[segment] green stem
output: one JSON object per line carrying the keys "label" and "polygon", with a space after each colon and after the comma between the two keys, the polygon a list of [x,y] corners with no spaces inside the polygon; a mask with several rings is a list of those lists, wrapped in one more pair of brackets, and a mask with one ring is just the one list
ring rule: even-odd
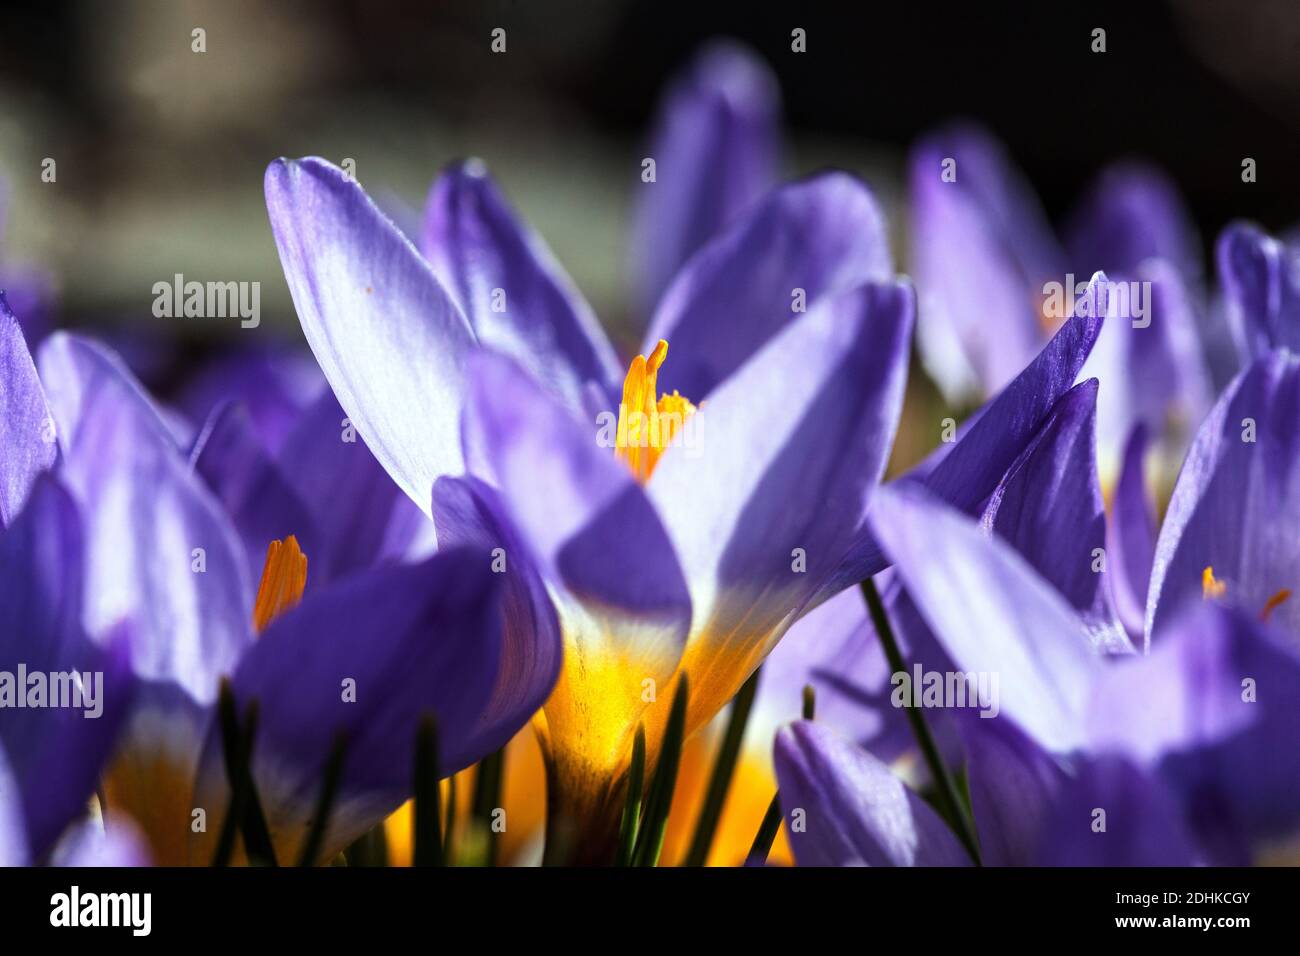
{"label": "green stem", "polygon": [[[905,712],[934,782],[941,808],[974,862],[980,864],[977,843],[970,820],[964,809],[954,781],[943,762],[937,746],[919,707],[905,706]],[[866,578],[861,585],[874,627],[884,649],[892,673],[909,675],[907,664],[902,655],[877,588],[872,578]]]}
{"label": "green stem", "polygon": [[299,867],[315,867],[324,840],[342,772],[346,749],[346,740],[341,731],[336,737],[331,753],[325,768],[322,786],[309,833],[303,845],[298,862]]}
{"label": "green stem", "polygon": [[639,725],[635,737],[632,758],[629,772],[627,798],[620,828],[619,841],[615,862],[617,866],[629,866],[631,862],[636,838],[640,823],[644,786],[645,750],[645,734],[644,725]]}
{"label": "green stem", "polygon": [[746,682],[735,697],[722,743],[712,770],[705,798],[685,861],[685,866],[703,866],[706,862],[734,773],[752,705],[755,698],[759,680],[760,667]]}
{"label": "green stem", "polygon": [[[746,865],[765,865],[782,821],[779,792],[774,794],[757,832],[746,860]],[[810,684],[804,686],[802,693],[802,719],[807,720],[815,719],[816,701],[815,688]]]}
{"label": "green stem", "polygon": [[657,865],[661,853],[677,775],[685,732],[688,695],[687,675],[682,673],[675,693],[660,752],[658,764],[646,805],[645,817],[633,851],[633,866],[652,867]]}

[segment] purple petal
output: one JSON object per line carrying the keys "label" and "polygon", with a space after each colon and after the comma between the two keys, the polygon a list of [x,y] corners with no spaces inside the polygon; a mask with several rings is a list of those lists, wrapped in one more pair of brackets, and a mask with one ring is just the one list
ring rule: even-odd
{"label": "purple petal", "polygon": [[1111,583],[1117,611],[1130,637],[1134,640],[1143,640],[1146,601],[1155,551],[1156,521],[1153,502],[1147,492],[1143,468],[1143,463],[1147,445],[1147,431],[1145,425],[1137,424],[1131,433],[1124,449],[1123,462],[1115,488],[1112,516],[1108,531],[1108,552],[1111,565]]}
{"label": "purple petal", "polygon": [[1058,797],[1040,838],[1037,865],[1056,866],[1190,866],[1198,862],[1196,847],[1177,800],[1162,783],[1121,758],[1107,757],[1086,761],[1075,779]]}
{"label": "purple petal", "polygon": [[[386,566],[359,573],[320,592],[275,619],[241,661],[232,683],[241,707],[258,700],[259,718],[253,769],[274,841],[281,847],[293,847],[305,833],[334,740],[340,732],[346,738],[346,759],[325,850],[337,849],[378,822],[410,796],[417,729],[425,714],[437,716],[440,777],[457,772],[505,743],[523,723],[502,724],[484,710],[492,698],[501,663],[502,644],[499,579],[491,572],[489,554],[456,548],[416,565]],[[208,740],[196,789],[196,806],[218,807],[228,798],[215,728]]]}
{"label": "purple petal", "polygon": [[434,484],[433,510],[438,530],[438,546],[443,550],[466,545],[491,555],[494,570],[503,578],[501,593],[502,634],[499,672],[490,702],[483,709],[483,723],[489,726],[520,726],[542,706],[555,683],[562,663],[562,644],[556,612],[541,578],[529,560],[528,550],[506,518],[495,490],[476,479],[441,478]]}
{"label": "purple petal", "polygon": [[[40,858],[71,820],[83,813],[132,698],[126,628],[117,627],[100,648],[88,639],[81,625],[84,556],[80,518],[71,497],[51,476],[39,477],[26,508],[0,536],[0,617],[5,623],[0,633],[0,671],[40,676],[53,696],[57,674],[85,690],[67,689],[73,696],[65,706],[48,706],[6,709],[0,736],[20,784],[30,850]],[[29,687],[19,686],[16,693],[27,696]]]}
{"label": "purple petal", "polygon": [[817,302],[852,290],[871,280],[888,280],[893,272],[881,211],[865,185],[846,173],[829,173],[781,187],[690,258],[666,293],[651,323],[648,345],[665,338],[672,346],[672,357],[659,373],[659,386],[666,391],[677,390],[697,404],[773,338],[800,318],[794,297],[801,289],[809,312]]}
{"label": "purple petal", "polygon": [[915,149],[910,160],[913,265],[920,302],[919,343],[927,368],[951,402],[992,394],[1011,381],[1039,350],[1043,334],[1037,304],[1045,281],[1065,279],[1062,254],[1030,187],[993,136],[978,127],[959,126],[931,136]]}
{"label": "purple petal", "polygon": [[21,795],[17,780],[12,771],[2,743],[0,741],[0,867],[16,867],[28,865],[30,853],[27,838]]}
{"label": "purple petal", "polygon": [[1105,512],[1096,467],[1095,428],[1097,381],[1089,379],[1063,396],[1049,419],[994,492],[981,517],[982,524],[1011,545],[1082,617],[1096,645],[1113,650],[1132,650],[1127,638],[1119,628],[1106,586],[1106,576],[1096,568],[1099,552],[1104,558]]}
{"label": "purple petal", "polygon": [[944,822],[884,764],[833,731],[809,721],[799,721],[782,730],[776,739],[775,756],[781,806],[797,863],[802,866],[968,866],[969,859]]}
{"label": "purple petal", "polygon": [[[946,454],[932,455],[918,472],[910,472],[894,483],[900,486],[921,484],[941,499],[974,516],[1039,429],[1060,398],[1071,389],[1102,328],[1103,319],[1076,313],[1011,384],[973,415]],[[845,560],[820,590],[819,599],[853,585],[885,568],[888,563],[875,539],[866,530],[858,535]],[[1089,293],[1100,303],[1105,302],[1105,277],[1099,274],[1092,279]]]}
{"label": "purple petal", "polygon": [[303,412],[327,387],[316,360],[305,350],[261,346],[224,355],[203,365],[186,383],[177,400],[178,407],[194,423],[203,423],[221,404],[242,403],[246,408],[256,435],[268,450],[275,451]]}
{"label": "purple petal", "polygon": [[1162,259],[1174,266],[1186,281],[1195,282],[1201,277],[1201,252],[1196,232],[1175,185],[1158,169],[1135,163],[1120,163],[1104,170],[1074,214],[1066,230],[1071,260],[1076,271],[1088,274],[1101,270],[1108,273],[1133,274],[1147,260]]}
{"label": "purple petal", "polygon": [[1007,544],[984,534],[976,523],[921,491],[883,488],[875,494],[870,519],[875,533],[938,641],[961,670],[998,676],[1001,709],[1041,745],[1055,752],[1069,752],[1082,743],[1084,709],[1093,676],[1100,665],[1080,620],[1062,597]]}
{"label": "purple petal", "polygon": [[1127,288],[1128,306],[1120,302],[1118,291],[1112,295],[1112,312],[1080,375],[1097,377],[1101,383],[1098,411],[1098,440],[1101,472],[1109,480],[1117,470],[1123,442],[1135,424],[1143,422],[1176,458],[1180,458],[1191,428],[1203,418],[1211,403],[1209,375],[1200,352],[1195,301],[1179,273],[1166,261],[1148,259],[1133,272],[1119,275],[1116,281]]}
{"label": "purple petal", "polygon": [[1219,271],[1227,300],[1230,318],[1243,354],[1248,358],[1255,358],[1272,348],[1282,346],[1300,351],[1300,243],[1275,239],[1250,223],[1233,223],[1220,236],[1216,251]]}
{"label": "purple petal", "polygon": [[[688,434],[664,454],[648,484],[649,495],[663,518],[691,588],[695,618],[692,653],[752,663],[748,670],[727,667],[720,700],[730,698],[761,659],[759,649],[837,567],[863,523],[867,500],[883,473],[902,403],[913,313],[912,291],[908,284],[869,284],[824,302],[783,331],[717,389],[686,426]],[[696,698],[711,693],[699,680],[691,686]],[[692,663],[691,675],[712,670]]]}
{"label": "purple petal", "polygon": [[1066,774],[1053,758],[1007,720],[970,717],[961,722],[963,738],[966,746],[969,790],[973,815],[976,823],[982,863],[987,866],[1034,866],[1043,829],[1067,780]]}
{"label": "purple petal", "polygon": [[[1260,357],[1230,385],[1200,428],[1175,487],[1158,540],[1147,605],[1147,636],[1154,641],[1183,604],[1201,600],[1204,568],[1212,567],[1215,578],[1226,586],[1225,600],[1254,614],[1260,613],[1274,596],[1300,582],[1300,470],[1293,467],[1300,453],[1300,436],[1294,424],[1300,420],[1300,359],[1283,349]],[[1293,635],[1300,634],[1300,602],[1288,599],[1272,612],[1272,619]]]}
{"label": "purple petal", "polygon": [[1300,821],[1300,757],[1294,745],[1300,725],[1300,655],[1245,615],[1209,604],[1193,608],[1172,623],[1150,654],[1107,670],[1095,691],[1090,708],[1090,735],[1096,750],[1118,751],[1141,766],[1157,769],[1193,809],[1193,824],[1208,837],[1238,831],[1256,840],[1291,837]]}
{"label": "purple petal", "polygon": [[586,428],[543,393],[516,364],[487,351],[474,357],[465,426],[467,446],[481,448],[495,475],[505,509],[549,581],[561,584],[578,604],[588,604],[607,620],[604,636],[620,634],[619,619],[629,618],[648,628],[641,650],[672,674],[689,619],[690,605],[685,583],[669,538],[645,493],[611,448],[599,447],[595,424]]}
{"label": "purple petal", "polygon": [[621,383],[623,374],[613,349],[593,313],[540,236],[532,232],[501,195],[481,162],[473,160],[450,167],[436,180],[425,211],[421,247],[442,284],[454,294],[480,342],[512,357],[540,382],[572,406],[579,408],[582,388],[589,381],[599,382],[613,396]]}
{"label": "purple petal", "polygon": [[87,821],[80,824],[68,833],[54,853],[53,862],[57,866],[78,868],[91,867],[142,867],[151,865],[147,845],[133,824],[125,817],[110,817],[106,823]]}
{"label": "purple petal", "polygon": [[21,509],[37,475],[52,466],[57,454],[53,423],[46,405],[45,397],[22,332],[2,292],[0,292],[0,382],[4,382],[0,394],[0,494],[0,528],[12,522]]}
{"label": "purple petal", "polygon": [[811,684],[816,694],[816,721],[840,732],[882,760],[891,761],[914,742],[903,710],[891,705],[891,669],[869,621],[864,599],[858,588],[844,590],[796,622],[764,662],[761,680],[746,734],[746,745],[762,748],[764,763],[769,757],[776,730],[801,712],[803,687]]}
{"label": "purple petal", "polygon": [[265,184],[268,211],[284,269],[305,335],[332,389],[379,461],[426,514],[434,478],[464,471],[458,436],[465,357],[474,340],[469,324],[416,249],[341,170],[318,158],[298,161],[278,160],[268,167]]}
{"label": "purple petal", "polygon": [[[305,553],[314,560],[319,553],[319,536],[309,511],[265,449],[244,406],[226,403],[217,408],[205,425],[191,454],[193,467],[225,508],[244,544],[250,579],[257,579],[262,571],[269,543],[294,534]],[[308,578],[309,588],[320,584],[316,574]],[[351,500],[343,496],[339,510],[346,510]]]}
{"label": "purple petal", "polygon": [[385,560],[401,559],[429,519],[402,491],[351,426],[333,393],[326,390],[299,418],[285,438],[275,463],[307,510],[318,533],[318,552],[307,552],[322,580],[330,580]]}
{"label": "purple petal", "polygon": [[87,542],[86,623],[97,639],[126,617],[133,621],[132,667],[145,680],[173,683],[198,702],[214,700],[220,675],[229,673],[251,639],[252,595],[244,552],[221,507],[182,456],[146,395],[113,354],[83,339],[56,332],[40,352],[41,373],[60,435],[64,457],[61,474],[81,508]]}
{"label": "purple petal", "polygon": [[708,241],[762,196],[775,181],[778,149],[779,91],[773,72],[751,49],[730,41],[714,41],[699,52],[671,84],[659,106],[653,137],[646,155],[656,160],[656,182],[640,184],[632,235],[631,267],[640,314],[648,316],[682,265]]}

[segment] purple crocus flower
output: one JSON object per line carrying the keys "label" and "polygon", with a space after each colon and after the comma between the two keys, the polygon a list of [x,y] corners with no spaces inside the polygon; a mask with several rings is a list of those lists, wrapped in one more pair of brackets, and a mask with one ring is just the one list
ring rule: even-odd
{"label": "purple crocus flower", "polygon": [[656,177],[653,187],[638,189],[628,269],[639,316],[648,317],[686,260],[776,185],[779,141],[779,91],[776,78],[759,56],[737,42],[722,40],[707,44],[668,86],[659,105],[646,156],[656,161]]}
{"label": "purple crocus flower", "polygon": [[[887,281],[892,269],[876,203],[862,185],[844,174],[823,174],[776,189],[698,251],[669,286],[650,324],[646,348],[624,377],[596,321],[539,237],[518,220],[477,162],[455,166],[434,184],[421,237],[422,256],[352,181],[323,160],[277,161],[267,172],[267,196],[272,225],[305,333],[344,410],[393,478],[440,527],[441,491],[450,481],[493,526],[513,526],[525,548],[508,559],[534,565],[558,611],[566,642],[566,667],[539,723],[550,755],[555,813],[605,826],[618,820],[620,779],[638,721],[646,721],[654,755],[667,707],[656,708],[683,670],[691,676],[690,729],[703,725],[730,698],[798,615],[886,564],[864,521],[867,496],[880,475],[898,412],[911,319],[910,288]],[[1017,385],[998,398],[959,444],[915,479],[971,509],[986,499],[1076,377],[1102,323],[1079,315],[1064,326]],[[709,435],[697,451],[688,431],[628,442],[629,410]]]}
{"label": "purple crocus flower", "polygon": [[[1300,820],[1300,766],[1288,756],[1299,716],[1300,659],[1275,629],[1260,625],[1238,611],[1207,603],[1186,609],[1148,656],[1112,655],[1089,640],[1085,625],[1057,591],[1006,544],[922,491],[903,489],[878,492],[871,522],[926,621],[960,671],[1000,675],[1000,715],[989,721],[968,713],[961,723],[969,764],[972,798],[981,844],[992,862],[1183,863],[1197,861],[1238,861],[1292,832]],[[1119,829],[1098,826],[1085,807],[1105,809]],[[1135,842],[1122,834],[1146,834]]]}
{"label": "purple crocus flower", "polygon": [[[103,643],[106,624],[126,615],[133,622],[127,657],[139,689],[104,784],[110,806],[128,812],[145,831],[158,862],[207,862],[227,795],[212,712],[220,677],[230,675],[237,702],[259,701],[261,714],[253,767],[278,853],[292,855],[305,835],[328,754],[337,733],[350,745],[324,851],[335,850],[394,810],[411,792],[410,769],[417,723],[426,712],[439,718],[442,774],[454,773],[502,745],[537,708],[554,681],[559,647],[553,624],[542,618],[505,627],[499,601],[516,586],[492,572],[490,556],[470,548],[450,549],[419,564],[366,567],[291,604],[303,588],[258,594],[259,637],[254,633],[254,605],[243,551],[225,513],[193,469],[142,389],[112,354],[88,341],[59,333],[42,348],[40,366],[62,453],[57,470],[83,515],[87,564],[83,618],[92,639]],[[290,548],[282,551],[302,561],[294,573],[305,575],[306,559]]]}
{"label": "purple crocus flower", "polygon": [[1107,326],[1083,373],[1101,381],[1098,412],[1100,468],[1107,485],[1118,471],[1120,452],[1135,424],[1144,423],[1150,435],[1167,444],[1166,456],[1176,463],[1211,394],[1204,348],[1211,340],[1194,232],[1172,186],[1156,171],[1130,163],[1105,170],[1059,238],[1052,231],[1032,190],[993,136],[974,126],[957,126],[929,136],[915,149],[910,163],[913,227],[913,261],[920,300],[918,339],[925,364],[951,402],[994,393],[1022,367],[1063,314],[1050,308],[1055,301],[1063,308],[1074,290],[1052,298],[1048,283],[1064,284],[1070,274],[1079,282],[1099,270],[1142,295],[1141,317],[1134,299]]}

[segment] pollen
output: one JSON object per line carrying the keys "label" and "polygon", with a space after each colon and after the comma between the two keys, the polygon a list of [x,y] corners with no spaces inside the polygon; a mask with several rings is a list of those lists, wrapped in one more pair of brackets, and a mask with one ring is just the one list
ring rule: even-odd
{"label": "pollen", "polygon": [[1292,597],[1292,591],[1286,587],[1278,591],[1268,599],[1260,613],[1260,617],[1261,621],[1265,622],[1269,621],[1273,611]]}
{"label": "pollen", "polygon": [[1203,598],[1207,600],[1212,599],[1221,599],[1226,593],[1226,584],[1216,579],[1213,570],[1213,566],[1207,566],[1202,573],[1202,584]]}
{"label": "pollen", "polygon": [[624,381],[622,401],[619,408],[616,456],[626,462],[639,481],[643,483],[648,480],[663,453],[696,410],[696,406],[676,391],[657,397],[657,375],[667,355],[668,343],[661,339],[648,357],[639,355],[632,361]]}
{"label": "pollen", "polygon": [[254,629],[260,634],[276,617],[300,603],[305,588],[307,575],[307,558],[300,548],[295,536],[290,535],[283,540],[274,540],[270,542],[256,598],[253,617]]}

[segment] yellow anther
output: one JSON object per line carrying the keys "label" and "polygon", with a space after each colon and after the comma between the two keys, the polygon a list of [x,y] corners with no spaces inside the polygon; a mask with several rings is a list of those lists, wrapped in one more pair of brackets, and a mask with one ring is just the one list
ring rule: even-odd
{"label": "yellow anther", "polygon": [[657,398],[657,374],[666,359],[668,343],[661,339],[648,357],[638,355],[632,361],[625,379],[619,412],[615,454],[627,463],[639,481],[647,481],[662,454],[696,410],[696,406],[677,392]]}
{"label": "yellow anther", "polygon": [[1217,580],[1215,577],[1212,566],[1208,566],[1203,570],[1202,577],[1203,599],[1221,599],[1226,593],[1226,584]]}

